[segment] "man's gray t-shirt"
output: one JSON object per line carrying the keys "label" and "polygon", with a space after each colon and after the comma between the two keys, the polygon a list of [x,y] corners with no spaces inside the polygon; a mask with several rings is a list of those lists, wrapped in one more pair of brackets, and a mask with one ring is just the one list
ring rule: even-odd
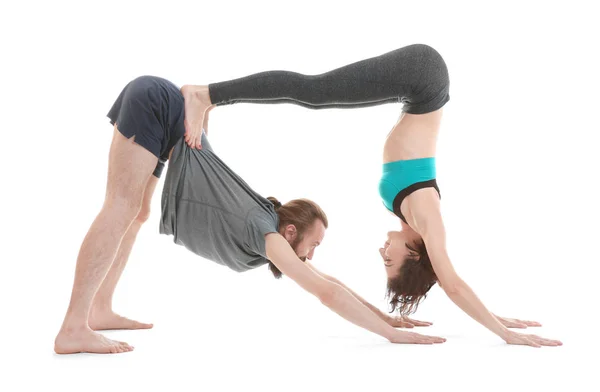
{"label": "man's gray t-shirt", "polygon": [[203,132],[201,150],[189,148],[182,137],[177,143],[170,158],[163,188],[161,205],[162,213],[159,230],[161,234],[173,235],[175,243],[182,245],[199,256],[229,267],[235,271],[242,272],[266,264],[265,235],[271,232],[277,232],[278,217],[271,202],[254,191],[215,154]]}

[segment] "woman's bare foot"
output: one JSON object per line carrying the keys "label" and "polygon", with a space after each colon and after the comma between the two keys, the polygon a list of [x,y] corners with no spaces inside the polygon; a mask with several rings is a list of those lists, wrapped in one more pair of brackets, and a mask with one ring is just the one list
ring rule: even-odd
{"label": "woman's bare foot", "polygon": [[61,329],[55,341],[55,345],[54,349],[57,354],[88,353],[120,353],[132,351],[133,347],[124,342],[111,340],[93,331],[89,328],[76,329],[78,330]]}
{"label": "woman's bare foot", "polygon": [[192,148],[201,148],[201,136],[202,128],[207,128],[208,119],[207,114],[214,106],[210,99],[209,89],[207,85],[185,85],[180,89],[184,98],[184,110],[185,142]]}
{"label": "woman's bare foot", "polygon": [[97,312],[91,311],[88,324],[92,330],[110,330],[125,329],[129,330],[140,329],[149,329],[153,327],[153,324],[143,323],[123,317],[111,311],[103,312]]}

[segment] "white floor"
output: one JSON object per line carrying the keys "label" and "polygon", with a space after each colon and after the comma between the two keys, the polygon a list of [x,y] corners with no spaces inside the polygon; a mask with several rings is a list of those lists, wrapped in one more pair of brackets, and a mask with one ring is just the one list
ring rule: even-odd
{"label": "white floor", "polygon": [[[593,328],[572,327],[573,321],[552,319],[553,327],[538,329],[536,333],[562,339],[564,347],[538,349],[506,345],[494,336],[475,326],[468,320],[440,320],[432,318],[438,325],[420,331],[447,337],[447,343],[433,346],[395,345],[357,329],[346,328],[331,315],[312,319],[307,312],[284,309],[278,311],[281,317],[266,323],[263,317],[241,317],[235,314],[214,313],[198,317],[204,306],[197,298],[190,299],[178,305],[184,313],[165,315],[164,308],[158,307],[155,315],[132,312],[157,323],[153,330],[132,332],[118,331],[107,333],[109,337],[130,342],[136,349],[131,353],[107,356],[83,354],[62,357],[52,353],[51,345],[55,329],[43,322],[14,328],[4,344],[5,372],[0,383],[4,390],[32,390],[54,385],[65,391],[89,391],[147,389],[231,391],[239,389],[269,391],[292,390],[348,390],[412,388],[429,391],[444,389],[469,391],[540,390],[598,391],[598,345]],[[247,305],[264,311],[264,305]],[[37,322],[33,317],[24,319],[31,323]]]}
{"label": "white floor", "polygon": [[438,347],[394,346],[360,333],[339,334],[330,329],[305,334],[297,327],[293,335],[278,333],[279,343],[270,342],[272,335],[239,326],[236,337],[224,336],[217,331],[206,333],[201,326],[194,328],[190,327],[170,330],[162,326],[151,332],[117,333],[110,335],[136,343],[136,351],[127,355],[103,356],[83,355],[64,357],[54,356],[47,350],[30,351],[13,359],[25,362],[20,369],[3,378],[5,383],[16,377],[17,385],[42,388],[48,385],[59,385],[67,391],[89,390],[93,391],[110,390],[146,389],[233,391],[237,389],[271,391],[397,389],[406,388],[430,391],[444,389],[470,391],[537,390],[565,390],[598,391],[597,366],[594,357],[584,359],[573,340],[567,340],[567,345],[559,349],[535,349],[505,346],[492,337],[445,333],[441,327],[431,330],[450,338],[446,344]]}

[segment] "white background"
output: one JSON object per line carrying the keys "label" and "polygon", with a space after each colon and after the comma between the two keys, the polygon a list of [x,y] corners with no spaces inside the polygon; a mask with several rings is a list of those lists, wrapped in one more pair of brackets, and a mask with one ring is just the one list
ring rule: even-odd
{"label": "white background", "polygon": [[[598,38],[597,15],[588,2],[456,2],[321,2],[127,2],[21,2],[0,8],[2,51],[1,94],[3,157],[0,293],[2,338],[0,390],[13,391],[46,388],[70,391],[145,389],[227,391],[332,390],[560,390],[597,391],[598,347],[598,195]],[[511,347],[463,313],[435,286],[414,317],[435,323],[417,331],[447,337],[445,344],[432,346],[394,345],[341,319],[288,279],[276,282],[265,267],[241,275],[197,257],[158,233],[162,178],[153,199],[151,218],[141,231],[115,297],[117,313],[155,324],[154,330],[109,332],[107,336],[132,343],[136,350],[125,355],[54,355],[53,342],[67,308],[79,246],[103,202],[112,129],[105,115],[126,82],[142,74],[162,76],[178,84],[206,84],[273,69],[316,74],[414,43],[427,43],[441,52],[450,70],[451,87],[438,144],[438,176],[450,255],[458,272],[492,311],[504,316],[538,320],[545,326],[528,331],[564,342],[560,348]],[[215,152],[260,193],[285,201],[303,196],[317,201],[329,215],[330,227],[313,261],[317,267],[341,280],[373,303],[384,309],[385,274],[377,249],[399,222],[383,209],[377,190],[384,139],[401,112],[399,103],[354,110],[311,110],[291,105],[238,104],[213,110],[208,133]]]}

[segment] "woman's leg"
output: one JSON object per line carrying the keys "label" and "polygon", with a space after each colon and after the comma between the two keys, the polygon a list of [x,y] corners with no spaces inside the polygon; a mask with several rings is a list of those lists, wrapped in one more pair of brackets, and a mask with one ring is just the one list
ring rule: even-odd
{"label": "woman's leg", "polygon": [[182,92],[185,98],[185,106],[186,128],[185,141],[192,148],[200,148],[200,135],[202,127],[206,128],[207,114],[213,107],[237,103],[258,103],[267,104],[290,103],[312,109],[339,108],[358,108],[397,102],[403,103],[403,112],[411,114],[424,114],[440,109],[449,99],[449,83],[448,70],[442,57],[436,50],[426,45],[416,44],[394,50],[379,56],[356,62],[319,75],[308,75],[287,71],[268,71],[228,81],[210,84],[206,86],[182,86]]}
{"label": "woman's leg", "polygon": [[[208,84],[211,103],[217,106],[238,103],[260,103],[264,104],[291,103],[312,109],[335,108],[357,108],[397,102],[405,103],[405,112],[417,114],[438,109],[448,98],[447,88],[448,82],[447,70],[442,58],[434,49],[424,45],[410,45],[378,56],[353,63],[319,75],[308,75],[287,71],[268,71],[224,82]],[[412,108],[417,104],[421,105],[427,102],[434,105],[427,108]]]}

